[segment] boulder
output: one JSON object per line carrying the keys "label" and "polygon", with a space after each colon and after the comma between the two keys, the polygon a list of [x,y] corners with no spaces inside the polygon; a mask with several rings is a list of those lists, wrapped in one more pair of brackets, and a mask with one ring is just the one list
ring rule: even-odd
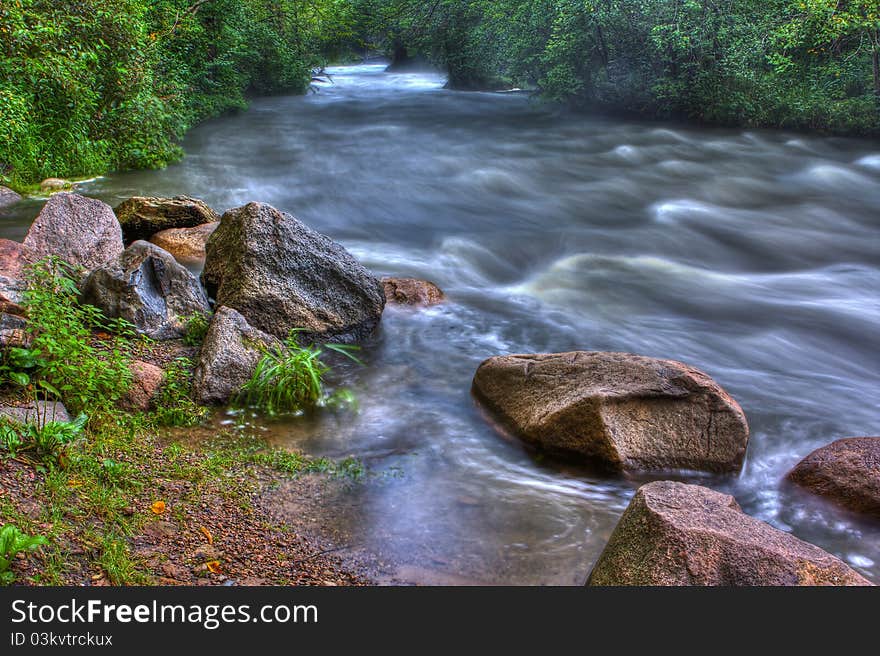
{"label": "boulder", "polygon": [[870,586],[870,582],[833,555],[744,513],[733,497],[704,487],[669,481],[648,483],[639,489],[620,519],[589,577],[588,585],[697,586],[784,586],[851,585]]}
{"label": "boulder", "polygon": [[7,187],[0,185],[0,208],[6,207],[14,204],[22,200],[22,196]]}
{"label": "boulder", "polygon": [[174,228],[158,232],[150,238],[150,242],[162,248],[180,260],[204,260],[206,253],[206,243],[218,226],[220,222],[213,222],[204,224],[191,228]]}
{"label": "boulder", "polygon": [[232,308],[218,307],[213,317],[202,345],[193,378],[193,398],[199,403],[207,405],[228,403],[251,377],[265,349],[281,345],[280,340],[251,326],[241,314]]}
{"label": "boulder", "polygon": [[63,403],[38,400],[22,406],[0,406],[0,416],[14,423],[23,424],[36,424],[40,426],[47,422],[69,422],[71,419]]}
{"label": "boulder", "polygon": [[30,228],[23,243],[41,257],[56,255],[74,265],[91,270],[120,255],[123,250],[122,234],[120,226],[111,208],[101,201],[65,191],[50,197]]}
{"label": "boulder", "polygon": [[648,470],[689,469],[715,471],[734,471],[741,468],[750,432],[741,406],[705,373],[679,362],[622,353],[576,351],[567,353],[499,356],[488,359],[477,370],[473,384],[474,395],[508,427],[526,441],[550,452],[592,458],[617,470]]}
{"label": "boulder", "polygon": [[170,339],[180,337],[186,334],[186,319],[195,313],[210,314],[208,300],[197,279],[171,255],[157,246],[144,241],[136,241],[114,260],[95,270],[88,276],[82,288],[82,301],[97,307],[108,317],[125,319],[134,325],[138,331],[156,339]]}
{"label": "boulder", "polygon": [[822,495],[851,510],[880,517],[880,437],[857,437],[841,439],[815,450],[800,462],[787,476],[790,480],[818,495]]}
{"label": "boulder", "polygon": [[153,400],[164,380],[164,373],[162,368],[144,361],[134,360],[129,365],[132,376],[132,382],[129,389],[119,402],[121,407],[128,410],[145,411],[150,409]]}
{"label": "boulder", "polygon": [[385,277],[382,281],[387,302],[391,304],[422,306],[431,306],[441,303],[445,300],[445,296],[438,286],[429,281],[411,278],[403,278]]}
{"label": "boulder", "polygon": [[27,290],[26,273],[26,268],[40,259],[38,254],[21,243],[6,239],[0,239],[0,295],[6,301],[19,305],[23,300],[23,293]]}
{"label": "boulder", "polygon": [[208,241],[206,262],[202,277],[209,294],[215,298],[217,304],[235,308],[255,327],[284,340],[293,329],[304,329],[304,339],[347,341],[356,341],[367,337],[379,323],[385,302],[382,284],[337,243],[309,228],[292,216],[263,203],[252,203],[225,213],[219,226]]}
{"label": "boulder", "polygon": [[70,181],[59,178],[45,178],[40,184],[40,192],[56,192],[71,189],[75,185]]}
{"label": "boulder", "polygon": [[126,243],[136,240],[147,240],[155,234],[161,231],[178,228],[189,228],[220,221],[219,215],[202,200],[185,196],[176,196],[172,198],[142,197],[132,197],[120,204],[115,211],[121,225]]}

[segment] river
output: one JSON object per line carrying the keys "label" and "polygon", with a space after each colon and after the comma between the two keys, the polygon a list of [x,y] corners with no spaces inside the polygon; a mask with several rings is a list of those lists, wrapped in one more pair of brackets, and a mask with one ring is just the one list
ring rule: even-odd
{"label": "river", "polygon": [[[470,397],[470,381],[480,361],[495,354],[583,349],[624,351],[685,361],[707,371],[741,403],[753,434],[740,476],[674,475],[734,494],[745,511],[838,555],[874,581],[880,582],[880,526],[841,511],[784,484],[784,474],[810,450],[840,437],[880,434],[880,143],[767,131],[724,130],[579,116],[515,93],[467,93],[444,90],[442,76],[428,73],[387,74],[379,64],[330,69],[332,79],[307,96],[259,98],[248,112],[206,122],[186,136],[186,159],[164,170],[114,174],[84,185],[83,192],[115,204],[131,195],[194,195],[221,210],[255,200],[269,202],[341,242],[375,273],[430,278],[448,293],[449,303],[424,311],[388,307],[380,331],[362,353],[366,367],[343,367],[339,375],[358,397],[359,409],[263,426],[274,441],[320,455],[361,457],[369,470],[363,482],[348,486],[349,510],[327,515],[346,536],[399,568],[398,581],[535,584],[582,584],[635,488],[651,476],[609,476],[542,458],[494,432]],[[30,201],[5,214],[0,235],[20,239],[39,205]]]}

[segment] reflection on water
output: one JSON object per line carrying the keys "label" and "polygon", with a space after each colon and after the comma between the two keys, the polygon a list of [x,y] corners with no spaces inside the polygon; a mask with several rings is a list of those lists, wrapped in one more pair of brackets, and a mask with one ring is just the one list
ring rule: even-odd
{"label": "reflection on water", "polygon": [[[430,278],[446,290],[451,302],[423,312],[389,308],[379,333],[364,352],[368,367],[343,366],[339,377],[359,395],[360,411],[267,427],[273,439],[318,454],[364,457],[374,475],[349,494],[350,512],[334,514],[346,534],[403,566],[414,580],[431,580],[417,566],[472,580],[521,583],[581,583],[640,479],[609,477],[535,458],[514,441],[498,436],[469,398],[470,379],[482,358],[501,353],[594,349],[620,350],[683,360],[705,369],[740,401],[754,431],[744,471],[738,478],[682,477],[733,492],[746,511],[834,552],[875,580],[880,580],[880,526],[851,517],[781,483],[786,471],[813,448],[839,437],[880,433],[880,255],[880,143],[765,132],[709,130],[578,117],[514,94],[461,93],[444,90],[439,75],[386,75],[378,65],[333,70],[333,81],[309,96],[260,99],[246,114],[210,121],[188,135],[186,160],[163,171],[119,174],[92,182],[85,190],[114,204],[133,194],[198,195],[220,210],[254,200],[269,202],[342,242],[376,272]],[[3,236],[21,237],[38,206],[25,204],[5,213]]]}

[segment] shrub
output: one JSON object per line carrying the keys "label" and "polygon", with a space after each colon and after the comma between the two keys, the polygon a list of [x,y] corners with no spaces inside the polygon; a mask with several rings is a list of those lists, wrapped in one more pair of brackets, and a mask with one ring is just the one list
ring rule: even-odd
{"label": "shrub", "polygon": [[38,416],[35,422],[24,424],[15,424],[5,420],[0,425],[0,445],[14,457],[21,453],[26,453],[35,457],[37,461],[50,468],[58,464],[67,445],[82,435],[87,419],[86,415],[81,414],[71,422],[57,421],[49,421],[47,416]]}
{"label": "shrub", "polygon": [[191,368],[192,364],[188,358],[177,358],[166,368],[164,381],[156,399],[155,421],[159,426],[174,427],[191,427],[201,424],[209,413],[207,409],[194,403],[189,395],[189,377],[188,372]]}
{"label": "shrub", "polygon": [[189,346],[200,346],[204,340],[210,325],[210,315],[202,313],[196,313],[186,318],[185,325],[186,332],[183,338],[183,342]]}

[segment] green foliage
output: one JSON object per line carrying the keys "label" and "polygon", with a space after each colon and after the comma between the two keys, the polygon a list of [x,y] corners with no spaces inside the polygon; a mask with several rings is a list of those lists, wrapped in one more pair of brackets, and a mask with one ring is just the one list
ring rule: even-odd
{"label": "green foliage", "polygon": [[[96,307],[79,304],[77,287],[66,264],[58,258],[48,258],[27,269],[29,286],[23,301],[29,316],[28,328],[31,338],[31,346],[28,353],[31,384],[39,394],[60,400],[74,413],[109,409],[123,396],[131,384],[130,355],[130,339],[135,335],[130,326],[122,320],[108,320]],[[92,332],[96,327],[111,331],[110,338],[97,346]]]}
{"label": "green foliage", "polygon": [[338,344],[314,345],[303,346],[299,343],[297,331],[293,331],[283,346],[276,346],[265,351],[251,378],[239,392],[237,403],[249,407],[254,407],[271,414],[300,412],[328,403],[333,397],[326,395],[323,378],[330,369],[321,359],[326,349],[343,355],[357,362],[357,358],[351,353],[358,347]]}
{"label": "green foliage", "polygon": [[192,362],[186,358],[178,358],[166,367],[164,380],[155,402],[156,408],[154,416],[157,425],[169,427],[190,427],[199,425],[205,420],[209,413],[207,409],[196,404],[190,397],[188,391],[190,387],[189,372],[192,367]]}
{"label": "green foliage", "polygon": [[47,416],[36,416],[35,421],[25,424],[18,424],[5,420],[0,422],[0,446],[13,457],[26,453],[44,466],[51,468],[58,464],[67,446],[82,435],[87,419],[86,415],[81,414],[71,422],[49,420]]}
{"label": "green foliage", "polygon": [[210,325],[210,316],[203,313],[196,313],[187,318],[185,322],[185,334],[182,342],[189,346],[200,346],[204,340],[206,334]]}
{"label": "green foliage", "polygon": [[319,62],[312,54],[322,0],[18,0],[0,3],[0,177],[18,189],[47,177],[79,177],[114,169],[164,166],[182,155],[177,141],[189,127],[206,117],[245,107],[247,92],[268,93],[305,90],[312,67]]}
{"label": "green foliage", "polygon": [[25,534],[16,526],[12,524],[4,524],[0,529],[0,585],[9,585],[15,580],[15,576],[11,569],[12,564],[19,553],[36,550],[40,547],[48,543],[47,539],[42,535],[30,536]]}

